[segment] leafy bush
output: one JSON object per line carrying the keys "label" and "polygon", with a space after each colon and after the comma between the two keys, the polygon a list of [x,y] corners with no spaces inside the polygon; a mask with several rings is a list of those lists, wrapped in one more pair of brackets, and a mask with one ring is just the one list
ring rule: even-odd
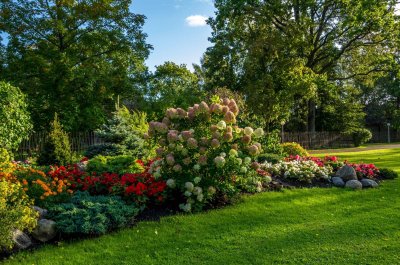
{"label": "leafy bush", "polygon": [[[146,114],[142,112],[131,112],[124,106],[117,109],[113,114],[112,118],[98,130],[96,132],[109,146],[113,146],[112,149],[118,149],[118,154],[123,154],[130,155],[141,158],[144,157],[148,157],[150,152],[150,147],[146,145],[143,135],[148,130],[148,126]],[[97,154],[107,155],[107,153],[99,153]]]}
{"label": "leafy bush", "polygon": [[98,144],[88,147],[84,154],[84,156],[88,158],[92,158],[98,155],[107,156],[115,156],[124,154],[126,151],[126,147],[125,147],[121,145],[110,143],[106,143],[102,144]]}
{"label": "leafy bush", "polygon": [[52,164],[67,165],[71,163],[71,151],[69,139],[67,133],[63,131],[62,127],[58,119],[57,113],[54,118],[51,124],[51,129],[46,141],[45,145],[42,151],[39,156],[37,163],[40,165],[48,165]]}
{"label": "leafy bush", "polygon": [[[162,122],[150,122],[149,136],[161,146],[156,151],[160,159],[154,163],[154,177],[166,180],[172,200],[179,203],[180,208],[185,211],[199,210],[212,199],[216,193],[228,198],[240,191],[237,184],[241,178],[246,178],[254,176],[254,169],[258,168],[259,164],[253,160],[262,152],[261,145],[253,140],[261,138],[265,132],[260,128],[254,131],[249,126],[243,129],[236,126],[236,117],[239,111],[235,101],[227,98],[223,100],[217,98],[210,106],[204,102],[195,105],[186,111],[180,108],[167,110]],[[262,186],[261,178],[252,185]]]}
{"label": "leafy bush", "polygon": [[132,223],[134,218],[138,213],[138,209],[133,205],[127,205],[120,197],[114,196],[92,196],[87,192],[76,192],[69,203],[59,204],[49,208],[49,218],[53,219],[57,223],[57,227],[60,232],[67,234],[86,234],[97,235],[104,234],[108,231],[115,229],[124,227]]}
{"label": "leafy bush", "polygon": [[9,153],[6,149],[2,148],[0,148],[0,168],[1,166],[1,165],[6,163],[10,162],[10,158],[11,160]]}
{"label": "leafy bush", "polygon": [[283,152],[285,154],[289,156],[297,156],[295,155],[302,156],[309,156],[308,152],[303,148],[300,144],[292,142],[293,143],[288,142],[282,144]]}
{"label": "leafy bush", "polygon": [[32,202],[25,193],[20,183],[12,183],[4,180],[0,180],[0,218],[1,222],[0,229],[0,248],[10,248],[13,246],[12,237],[12,233],[14,229],[18,229],[22,231],[26,230],[31,231],[37,224],[37,212],[31,208],[32,206]]}
{"label": "leafy bush", "polygon": [[271,132],[267,134],[266,134],[260,139],[260,143],[261,143],[266,153],[281,155],[283,155],[284,151],[283,147],[281,144],[281,139],[278,132],[276,130],[275,132]]}
{"label": "leafy bush", "polygon": [[394,179],[398,178],[398,173],[395,171],[391,169],[385,168],[381,168],[379,173],[379,176],[384,179]]}
{"label": "leafy bush", "polygon": [[265,153],[260,155],[259,155],[257,159],[259,163],[269,162],[270,163],[274,164],[279,162],[279,161],[283,160],[284,157],[282,155],[271,153]]}
{"label": "leafy bush", "polygon": [[23,139],[27,137],[32,128],[31,120],[30,119],[30,115],[27,109],[26,96],[16,87],[12,86],[6,82],[0,81],[0,119],[1,123],[0,130],[0,146],[9,150],[13,150],[16,149]]}
{"label": "leafy bush", "polygon": [[137,159],[133,157],[128,155],[112,156],[101,156],[101,155],[89,160],[86,169],[86,171],[90,173],[94,172],[99,173],[107,172],[120,174],[129,173],[138,173],[143,171],[143,166],[139,163],[137,163]]}
{"label": "leafy bush", "polygon": [[357,147],[367,142],[372,138],[372,133],[367,129],[363,128],[359,128],[351,131],[350,133],[353,139],[354,146]]}

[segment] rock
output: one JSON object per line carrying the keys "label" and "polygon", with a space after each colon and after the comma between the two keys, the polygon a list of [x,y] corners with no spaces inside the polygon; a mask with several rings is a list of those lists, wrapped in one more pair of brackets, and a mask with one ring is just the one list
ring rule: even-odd
{"label": "rock", "polygon": [[339,169],[334,176],[342,178],[343,181],[354,180],[358,180],[356,172],[354,168],[348,165],[345,165]]}
{"label": "rock", "polygon": [[12,235],[12,239],[18,249],[25,249],[29,248],[32,244],[32,242],[29,236],[23,232],[17,229],[13,231]]}
{"label": "rock", "polygon": [[48,210],[41,208],[37,206],[34,206],[31,208],[39,213],[39,220],[42,219],[44,219],[48,212]]}
{"label": "rock", "polygon": [[362,183],[360,181],[356,180],[350,180],[346,182],[345,186],[346,188],[357,189],[362,189]]}
{"label": "rock", "polygon": [[38,220],[38,224],[34,231],[32,232],[32,236],[36,239],[42,242],[46,242],[54,238],[55,237],[57,232],[56,228],[56,224],[57,223],[52,220],[44,219]]}
{"label": "rock", "polygon": [[332,180],[333,185],[337,187],[344,187],[345,185],[345,183],[342,178],[338,177],[332,177],[331,182]]}
{"label": "rock", "polygon": [[364,178],[364,179],[361,180],[362,186],[364,188],[375,188],[379,186],[377,182],[373,180]]}

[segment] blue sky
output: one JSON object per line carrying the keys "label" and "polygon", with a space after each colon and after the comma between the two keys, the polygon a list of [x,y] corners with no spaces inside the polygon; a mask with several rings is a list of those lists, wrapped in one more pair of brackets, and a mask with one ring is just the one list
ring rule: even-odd
{"label": "blue sky", "polygon": [[185,64],[192,70],[192,63],[199,63],[200,58],[210,44],[207,38],[211,36],[211,30],[209,26],[204,24],[204,19],[214,15],[214,8],[212,0],[134,0],[131,9],[134,13],[142,14],[147,17],[144,27],[144,32],[148,34],[147,42],[152,45],[154,49],[146,63],[152,71],[155,65],[159,65],[167,61],[172,61],[178,64]]}

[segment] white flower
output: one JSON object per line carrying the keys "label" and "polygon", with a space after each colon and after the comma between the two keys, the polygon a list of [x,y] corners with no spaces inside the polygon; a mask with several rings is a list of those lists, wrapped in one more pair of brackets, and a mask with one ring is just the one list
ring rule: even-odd
{"label": "white flower", "polygon": [[193,168],[195,169],[193,170],[199,171],[201,167],[199,164],[195,164]]}
{"label": "white flower", "polygon": [[198,184],[201,180],[201,178],[199,177],[195,177],[194,180],[193,180],[195,184]]}
{"label": "white flower", "polygon": [[175,180],[173,179],[168,179],[166,183],[166,185],[170,188],[175,188],[176,186]]}
{"label": "white flower", "polygon": [[187,204],[180,204],[179,207],[180,209],[186,212],[190,212],[191,210],[191,204],[189,203],[185,203]]}
{"label": "white flower", "polygon": [[199,194],[198,196],[197,194],[197,200],[200,202],[202,202],[204,198],[204,195],[203,194]]}
{"label": "white flower", "polygon": [[184,196],[189,197],[193,194],[189,191],[185,191],[184,194]]}
{"label": "white flower", "polygon": [[245,165],[246,164],[250,164],[251,162],[251,158],[249,157],[245,157],[244,160]]}
{"label": "white flower", "polygon": [[200,187],[195,187],[193,190],[193,194],[196,195],[198,195],[202,193],[202,188]]}
{"label": "white flower", "polygon": [[220,123],[219,121],[217,125],[218,129],[220,129],[221,130],[226,128],[226,122],[224,121],[220,121]]}
{"label": "white flower", "polygon": [[186,190],[191,192],[192,190],[193,192],[194,186],[192,182],[191,182],[186,182],[185,185]]}
{"label": "white flower", "polygon": [[254,134],[255,138],[259,138],[263,136],[264,134],[264,130],[261,128],[257,128],[254,132]]}
{"label": "white flower", "polygon": [[220,168],[224,166],[225,165],[225,161],[224,157],[220,156],[216,156],[218,157],[215,157],[214,162],[216,165],[216,166]]}
{"label": "white flower", "polygon": [[247,173],[247,167],[241,167],[240,172],[243,173]]}
{"label": "white flower", "polygon": [[222,152],[221,154],[220,152],[220,156],[224,158],[226,157],[226,153]]}
{"label": "white flower", "polygon": [[245,127],[244,132],[245,135],[251,136],[253,133],[253,129],[250,127]]}

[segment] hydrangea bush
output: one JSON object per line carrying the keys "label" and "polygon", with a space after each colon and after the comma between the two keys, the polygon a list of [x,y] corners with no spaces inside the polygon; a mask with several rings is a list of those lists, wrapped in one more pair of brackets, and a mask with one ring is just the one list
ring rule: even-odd
{"label": "hydrangea bush", "polygon": [[179,208],[185,211],[199,210],[214,198],[217,194],[228,198],[238,192],[240,187],[252,186],[249,190],[253,187],[258,187],[260,191],[265,177],[255,171],[260,168],[255,159],[262,151],[261,144],[256,141],[265,134],[262,128],[255,129],[249,127],[241,128],[237,126],[236,121],[239,109],[235,101],[227,98],[220,101],[219,97],[214,97],[210,105],[203,101],[186,110],[179,108],[170,108],[161,122],[150,122],[148,136],[159,144],[156,152],[159,159],[153,165],[153,173],[155,177],[166,180],[168,188],[174,199],[180,202]]}

